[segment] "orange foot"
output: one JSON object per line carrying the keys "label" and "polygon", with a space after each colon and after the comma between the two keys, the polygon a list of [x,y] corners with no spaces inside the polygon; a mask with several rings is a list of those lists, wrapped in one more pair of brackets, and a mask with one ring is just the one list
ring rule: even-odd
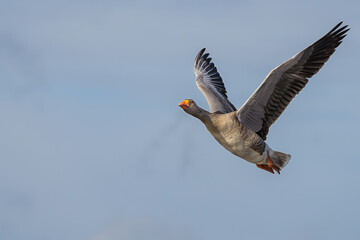
{"label": "orange foot", "polygon": [[267,171],[274,174],[274,171],[273,170],[269,165],[265,164],[257,164],[255,165],[259,168]]}
{"label": "orange foot", "polygon": [[270,167],[275,170],[279,175],[280,173],[280,169],[281,171],[280,167],[276,166],[270,159],[268,155],[267,160],[269,167]]}

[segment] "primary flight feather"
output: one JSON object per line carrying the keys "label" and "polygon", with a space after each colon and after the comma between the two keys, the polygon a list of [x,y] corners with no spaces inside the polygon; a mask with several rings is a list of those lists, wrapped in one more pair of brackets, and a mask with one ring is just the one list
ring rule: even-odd
{"label": "primary flight feather", "polygon": [[195,59],[194,66],[194,70],[196,77],[196,82],[198,87],[204,95],[210,107],[210,112],[201,108],[191,99],[186,99],[178,105],[187,113],[201,120],[216,140],[224,147],[232,153],[250,162],[255,164],[260,168],[272,173],[279,172],[287,164],[291,157],[291,155],[272,150],[265,141],[270,127],[282,113],[291,101],[305,86],[310,78],[317,73],[341,43],[346,34],[349,29],[347,25],[341,27],[342,21],[329,32],[317,41],[287,61],[272,70],[261,84],[244,104],[237,110],[234,106],[228,99],[226,89],[221,77],[208,53],[205,53],[205,48],[200,51]]}

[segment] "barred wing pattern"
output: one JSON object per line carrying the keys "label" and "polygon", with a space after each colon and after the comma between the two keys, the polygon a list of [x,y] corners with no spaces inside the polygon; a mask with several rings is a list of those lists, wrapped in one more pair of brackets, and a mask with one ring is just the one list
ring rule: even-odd
{"label": "barred wing pattern", "polygon": [[265,140],[271,125],[275,122],[295,96],[304,88],[307,83],[309,78],[316,74],[329,58],[335,51],[336,47],[340,45],[348,30],[347,25],[340,28],[341,22],[324,36],[313,44],[276,68],[271,71],[259,87],[237,112],[237,116],[239,120]]}
{"label": "barred wing pattern", "polygon": [[204,53],[206,49],[204,47],[198,54],[195,59],[194,66],[194,72],[196,76],[196,82],[198,87],[204,95],[209,105],[211,112],[227,113],[231,112],[236,111],[236,109],[227,98],[225,86],[220,75],[215,67],[214,63],[212,63],[208,53]]}

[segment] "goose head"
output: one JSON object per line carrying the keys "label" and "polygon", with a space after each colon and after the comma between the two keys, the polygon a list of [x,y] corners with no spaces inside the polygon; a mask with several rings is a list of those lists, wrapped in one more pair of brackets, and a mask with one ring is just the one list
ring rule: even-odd
{"label": "goose head", "polygon": [[189,99],[185,99],[185,100],[179,103],[178,106],[180,107],[186,112],[190,114],[190,113],[195,111],[198,107],[194,101],[195,100]]}
{"label": "goose head", "polygon": [[202,120],[205,116],[209,114],[208,112],[201,108],[196,104],[194,100],[190,99],[185,99],[185,100],[179,103],[178,106],[180,107],[187,113]]}

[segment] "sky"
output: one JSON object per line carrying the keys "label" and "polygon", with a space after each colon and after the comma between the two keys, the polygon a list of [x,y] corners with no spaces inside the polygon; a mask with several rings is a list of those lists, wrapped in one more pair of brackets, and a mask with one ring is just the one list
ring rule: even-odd
{"label": "sky", "polygon": [[[0,239],[13,240],[119,240],[153,240],[278,239],[306,240],[321,239],[360,239],[360,186],[358,143],[360,117],[358,91],[360,84],[358,79],[360,30],[359,5],[358,1],[245,1],[97,1],[20,0],[0,2]],[[183,112],[176,104],[187,98],[193,98],[199,106],[208,109],[206,100],[196,86],[192,63],[200,48],[206,47],[225,82],[229,98],[237,108],[241,106],[271,70],[321,37],[340,21],[352,27],[347,37],[320,72],[310,79],[309,84],[294,100],[270,130],[267,142],[273,149],[292,154],[292,159],[279,175],[273,175],[229,153],[212,138],[200,121]]]}

